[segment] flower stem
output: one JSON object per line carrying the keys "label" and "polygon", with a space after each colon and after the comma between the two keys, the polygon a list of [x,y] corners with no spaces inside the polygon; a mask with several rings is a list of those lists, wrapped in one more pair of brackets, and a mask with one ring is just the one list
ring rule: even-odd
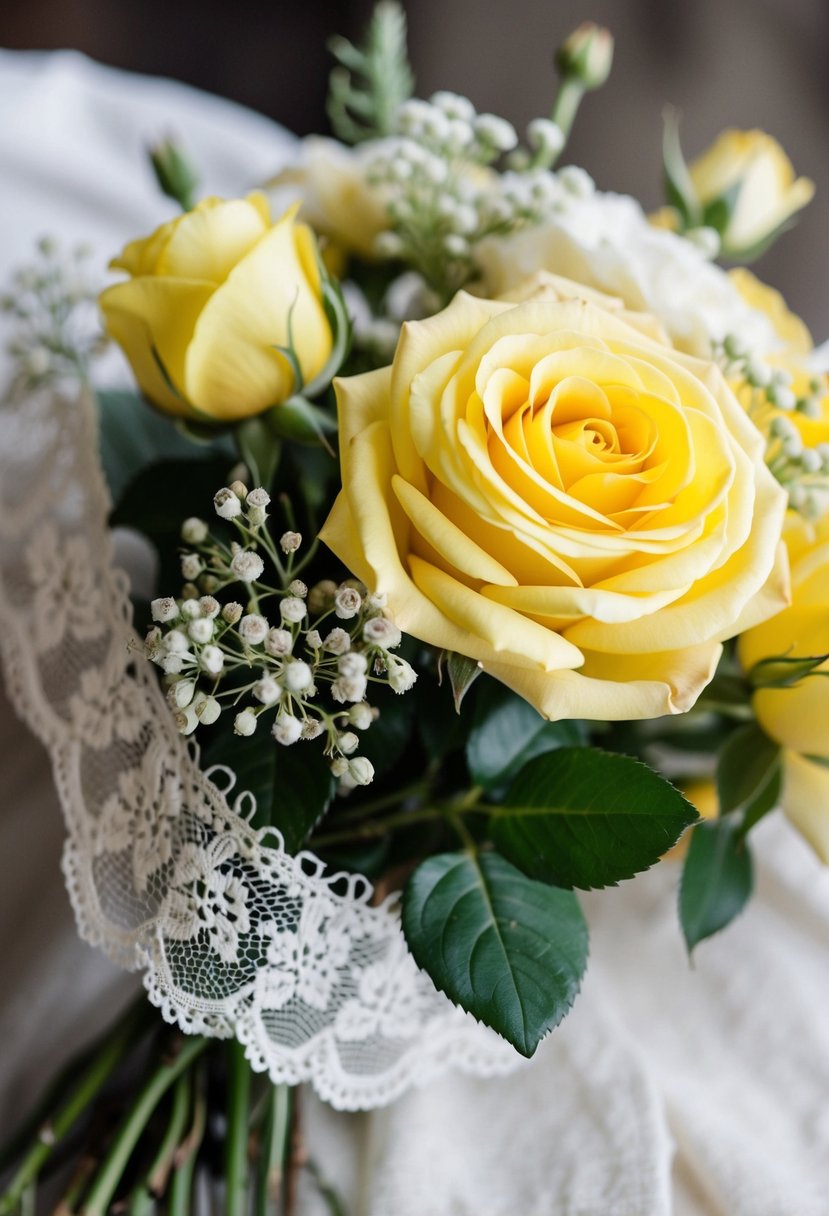
{"label": "flower stem", "polygon": [[564,76],[550,114],[550,119],[558,125],[566,140],[569,136],[579,107],[585,92],[583,84],[573,76]]}
{"label": "flower stem", "polygon": [[281,1211],[291,1147],[291,1137],[294,1096],[292,1087],[284,1085],[273,1085],[270,1095],[268,1109],[262,1133],[256,1197],[256,1216],[267,1216],[275,1211]]}
{"label": "flower stem", "polygon": [[142,1132],[164,1094],[204,1051],[210,1042],[206,1037],[194,1037],[181,1040],[178,1052],[174,1059],[165,1062],[151,1074],[134,1104],[125,1117],[113,1143],[90,1190],[81,1216],[104,1216],[109,1210],[112,1197],[119,1183],[132,1152]]}
{"label": "flower stem", "polygon": [[19,1208],[24,1194],[34,1181],[50,1156],[91,1104],[126,1053],[142,1035],[148,1024],[146,1019],[147,1003],[144,996],[104,1039],[90,1062],[53,1116],[41,1126],[36,1139],[4,1193],[0,1197],[0,1216],[7,1216]]}
{"label": "flower stem", "polygon": [[251,1075],[250,1067],[241,1044],[235,1039],[228,1044],[227,1052],[228,1068],[227,1123],[225,1154],[226,1216],[245,1216],[247,1209],[249,1114]]}
{"label": "flower stem", "polygon": [[191,1216],[192,1206],[191,1200],[196,1158],[203,1139],[207,1121],[206,1086],[202,1063],[197,1068],[193,1085],[194,1096],[191,1127],[185,1139],[179,1147],[174,1160],[174,1167],[168,1201],[168,1216]]}

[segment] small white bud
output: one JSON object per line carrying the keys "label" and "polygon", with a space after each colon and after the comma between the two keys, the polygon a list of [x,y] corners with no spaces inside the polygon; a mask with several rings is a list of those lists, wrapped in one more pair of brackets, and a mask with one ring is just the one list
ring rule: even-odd
{"label": "small white bud", "polygon": [[410,690],[413,686],[417,679],[417,674],[409,663],[403,659],[396,658],[389,667],[388,678],[389,684],[396,693],[401,694]]}
{"label": "small white bud", "polygon": [[185,654],[189,652],[189,641],[185,633],[179,629],[173,629],[164,638],[164,646],[168,653],[172,653]]}
{"label": "small white bud", "polygon": [[208,619],[213,620],[218,616],[221,606],[215,598],[206,594],[200,598],[198,602],[202,614]]}
{"label": "small white bud", "polygon": [[307,609],[305,604],[302,599],[294,596],[290,596],[283,599],[280,604],[280,614],[283,620],[294,623],[297,623],[304,619],[307,613]]}
{"label": "small white bud", "polygon": [[334,597],[335,614],[341,619],[350,619],[358,614],[362,606],[362,598],[355,588],[348,586],[344,586],[339,588]]}
{"label": "small white bud", "polygon": [[241,581],[248,583],[254,582],[261,577],[264,570],[264,562],[260,555],[250,550],[242,550],[234,555],[230,565],[231,572]]}
{"label": "small white bud", "polygon": [[288,589],[291,595],[303,599],[307,598],[308,592],[308,587],[301,579],[294,579],[289,585]]}
{"label": "small white bud", "polygon": [[359,676],[364,675],[368,667],[368,661],[365,655],[354,651],[350,651],[338,658],[337,667],[339,674],[348,677]]}
{"label": "small white bud", "polygon": [[355,752],[359,745],[359,739],[357,735],[352,732],[344,732],[339,737],[337,741],[337,746],[342,753],[347,756]]}
{"label": "small white bud", "polygon": [[222,608],[221,613],[223,619],[227,624],[234,625],[239,621],[242,615],[243,611],[242,605],[237,602],[233,601],[227,604]]}
{"label": "small white bud", "polygon": [[274,722],[272,733],[277,742],[285,746],[293,745],[301,736],[301,722],[296,718],[286,714],[279,714]]}
{"label": "small white bud", "polygon": [[260,509],[264,509],[270,504],[271,500],[270,496],[266,490],[262,487],[257,487],[250,491],[247,495],[245,502],[247,508],[253,507]]}
{"label": "small white bud", "polygon": [[349,651],[351,646],[351,639],[349,633],[342,628],[336,627],[330,631],[324,640],[324,648],[331,653],[335,655],[342,655]]}
{"label": "small white bud", "polygon": [[771,380],[771,372],[768,366],[757,358],[752,356],[746,361],[745,370],[746,379],[755,387],[764,388],[768,386]]}
{"label": "small white bud", "polygon": [[434,93],[430,99],[431,105],[438,108],[450,119],[459,119],[470,123],[475,117],[475,107],[469,99],[462,95],[449,91],[442,90]]}
{"label": "small white bud", "polygon": [[469,255],[469,243],[465,238],[457,233],[449,233],[443,239],[443,246],[447,254],[454,258],[463,258]]}
{"label": "small white bud", "polygon": [[170,597],[155,598],[151,603],[151,616],[154,621],[163,622],[168,622],[174,620],[179,614],[179,610],[177,602],[174,598]]}
{"label": "small white bud", "polygon": [[383,231],[378,233],[374,240],[374,252],[378,257],[392,259],[400,257],[403,253],[404,245],[402,240],[399,235],[391,231]]}
{"label": "small white bud", "polygon": [[820,454],[814,449],[810,448],[805,448],[801,457],[801,466],[806,474],[813,474],[819,472],[822,467],[822,462]]}
{"label": "small white bud", "polygon": [[234,720],[234,732],[238,735],[246,737],[253,735],[256,729],[257,721],[256,715],[252,710],[248,708],[237,714]]}
{"label": "small white bud", "polygon": [[282,690],[277,680],[269,675],[265,675],[253,686],[253,696],[263,704],[267,706],[274,704],[280,699]]}
{"label": "small white bud", "polygon": [[349,724],[353,726],[357,729],[363,731],[369,728],[374,720],[374,714],[371,707],[365,701],[351,706],[347,716]]}
{"label": "small white bud", "polygon": [[340,703],[359,702],[363,700],[366,694],[367,686],[367,678],[363,675],[355,676],[341,676],[331,684],[331,693],[334,700]]}
{"label": "small white bud", "polygon": [[196,688],[195,681],[191,679],[182,679],[175,682],[169,689],[167,693],[167,699],[171,706],[176,709],[183,709],[190,704],[194,697]]}
{"label": "small white bud", "polygon": [[589,174],[579,166],[572,165],[563,167],[557,174],[558,180],[562,187],[573,197],[577,199],[583,199],[592,196],[595,191],[595,184]]}
{"label": "small white bud", "polygon": [[247,614],[241,620],[238,626],[240,637],[249,645],[259,645],[263,643],[268,635],[270,627],[266,618],[258,614]]}
{"label": "small white bud", "polygon": [[318,738],[324,731],[323,723],[319,719],[313,718],[308,718],[303,721],[301,731],[301,737],[306,740],[312,740]]}
{"label": "small white bud", "polygon": [[475,130],[478,137],[483,143],[489,144],[499,151],[510,151],[517,144],[517,133],[511,124],[497,115],[485,113],[477,116],[475,120]]}
{"label": "small white bud", "polygon": [[335,778],[342,778],[348,771],[348,761],[343,757],[338,757],[331,761],[330,770]]}
{"label": "small white bud", "polygon": [[174,717],[175,724],[180,733],[184,735],[189,735],[195,730],[199,723],[199,719],[192,704],[178,711]]}
{"label": "small white bud", "polygon": [[365,757],[355,757],[348,761],[348,774],[357,786],[364,786],[369,784],[373,781],[374,775],[374,768],[371,762]]}
{"label": "small white bud", "polygon": [[203,645],[212,639],[214,631],[214,626],[212,621],[206,618],[202,617],[192,621],[188,627],[188,632],[191,639],[195,642]]}
{"label": "small white bud", "polygon": [[206,522],[197,517],[190,517],[183,522],[181,529],[181,537],[186,543],[198,545],[204,542],[208,535],[209,530]]}
{"label": "small white bud", "polygon": [[306,631],[305,638],[305,642],[308,647],[313,650],[318,650],[322,649],[322,638],[318,630],[314,629]]}
{"label": "small white bud", "polygon": [[526,132],[529,145],[535,149],[541,149],[554,157],[560,153],[566,141],[561,127],[555,122],[547,118],[535,118],[528,124]]}
{"label": "small white bud", "polygon": [[202,616],[200,601],[193,599],[188,599],[181,604],[181,615],[185,620],[192,621]]}
{"label": "small white bud", "polygon": [[273,657],[283,657],[292,653],[293,641],[291,633],[283,629],[272,628],[268,632],[264,642],[264,647],[267,653]]}
{"label": "small white bud", "polygon": [[284,667],[283,678],[286,688],[290,691],[296,693],[305,692],[313,686],[313,674],[310,666],[302,660],[295,660]]}
{"label": "small white bud", "polygon": [[210,674],[216,676],[220,674],[223,669],[224,663],[224,655],[222,651],[218,646],[212,645],[206,645],[202,651],[200,657],[200,663],[203,669]]}
{"label": "small white bud", "polygon": [[200,694],[194,699],[193,707],[200,722],[205,725],[211,725],[217,720],[221,712],[221,705],[215,697]]}
{"label": "small white bud", "polygon": [[390,619],[381,616],[377,616],[366,621],[363,630],[363,638],[369,644],[378,646],[384,649],[392,649],[399,645],[402,639],[401,631]]}
{"label": "small white bud", "polygon": [[213,500],[216,513],[222,518],[229,520],[234,519],[240,515],[242,510],[242,505],[240,499],[231,488],[225,487],[217,492]]}
{"label": "small white bud", "polygon": [[165,673],[169,675],[175,675],[180,673],[184,667],[184,658],[181,654],[172,653],[163,656],[160,660],[160,664]]}
{"label": "small white bud", "polygon": [[[248,494],[247,486],[240,479],[236,479],[231,482],[230,489],[243,503],[246,499]],[[244,465],[240,467],[244,470]]]}
{"label": "small white bud", "polygon": [[279,546],[286,555],[295,552],[300,548],[302,541],[302,537],[300,533],[293,531],[287,531],[280,536]]}

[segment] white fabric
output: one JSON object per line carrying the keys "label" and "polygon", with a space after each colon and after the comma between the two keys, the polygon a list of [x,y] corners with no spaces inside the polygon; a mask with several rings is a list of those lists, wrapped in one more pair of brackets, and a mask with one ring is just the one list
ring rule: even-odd
{"label": "white fabric", "polygon": [[[760,895],[748,912],[724,937],[701,946],[693,971],[684,958],[673,909],[678,869],[670,865],[587,901],[593,939],[591,966],[574,1015],[542,1046],[534,1063],[510,1077],[480,1081],[453,1075],[409,1094],[385,1112],[355,1117],[335,1115],[310,1096],[306,1099],[307,1140],[322,1169],[342,1190],[357,1216],[505,1216],[520,1213],[584,1216],[825,1216],[829,1211],[829,1123],[824,1110],[828,1076],[826,949],[829,924],[829,880],[783,822],[769,822],[759,831]],[[175,125],[208,169],[207,188],[234,194],[274,170],[285,136],[260,118],[177,86],[102,71],[73,56],[38,57],[1,55],[0,60],[0,273],[26,255],[28,240],[46,231],[93,242],[104,258],[126,238],[147,230],[167,214],[144,170],[140,149],[149,136]],[[15,988],[16,1010],[35,1007],[53,1028],[52,1057],[63,1032],[77,1028],[77,1009],[44,1010],[44,992],[54,1002],[59,992],[54,941],[42,942],[43,972],[30,964],[40,949],[26,922],[27,908],[8,904],[0,950],[6,961],[28,932],[25,990],[13,971],[4,970],[5,989]],[[60,895],[53,857],[45,863],[38,841],[41,807],[33,807],[29,850],[8,808],[0,821],[4,892],[22,868],[32,868],[28,902],[54,905]],[[2,760],[18,784],[3,777],[7,794],[29,789],[17,731]],[[107,973],[89,963],[86,1004],[99,1011]],[[19,1086],[21,1054],[4,1052],[2,1084]],[[306,1185],[300,1210],[309,1216],[323,1210]],[[41,1046],[37,1031],[15,1035],[20,1048]],[[70,956],[85,957],[64,927],[64,948]],[[10,1042],[11,1018],[6,1010],[4,1041]],[[66,975],[67,993],[75,998],[73,976]]]}

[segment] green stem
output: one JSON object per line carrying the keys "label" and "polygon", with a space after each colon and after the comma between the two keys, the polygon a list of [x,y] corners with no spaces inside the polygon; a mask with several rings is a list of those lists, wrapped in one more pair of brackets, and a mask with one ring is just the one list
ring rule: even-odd
{"label": "green stem", "polygon": [[147,1000],[143,995],[97,1049],[92,1060],[55,1114],[41,1128],[35,1142],[29,1150],[6,1190],[0,1197],[0,1216],[7,1216],[19,1207],[23,1196],[56,1148],[72,1129],[82,1114],[86,1111],[126,1053],[141,1036],[147,1025]]}
{"label": "green stem", "polygon": [[272,1087],[267,1115],[263,1129],[259,1164],[256,1203],[256,1216],[268,1216],[271,1212],[283,1210],[284,1186],[291,1149],[291,1132],[294,1094],[289,1085],[276,1085]]}
{"label": "green stem", "polygon": [[147,1191],[157,1198],[164,1193],[185,1126],[190,1105],[191,1078],[186,1072],[178,1080],[175,1085],[171,1112],[167,1130],[148,1173],[145,1186]]}
{"label": "green stem", "polygon": [[141,1134],[164,1094],[192,1064],[206,1048],[210,1041],[202,1036],[183,1039],[175,1059],[164,1063],[151,1074],[134,1104],[125,1117],[119,1129],[101,1168],[92,1185],[82,1211],[82,1216],[104,1216],[109,1210],[112,1197]]}
{"label": "green stem", "polygon": [[569,137],[581,102],[585,93],[584,87],[580,81],[574,77],[564,76],[550,114],[550,119],[558,125],[562,132],[566,141]]}
{"label": "green stem", "polygon": [[444,817],[443,810],[433,807],[404,812],[363,824],[358,823],[351,828],[343,831],[326,833],[312,836],[310,843],[316,848],[380,837],[397,827],[430,820],[440,819]]}
{"label": "green stem", "polygon": [[247,1207],[249,1111],[251,1076],[250,1066],[245,1056],[243,1046],[235,1039],[228,1044],[227,1052],[228,1066],[227,1126],[225,1152],[226,1216],[245,1216]]}
{"label": "green stem", "polygon": [[174,1163],[174,1170],[168,1198],[168,1216],[191,1216],[192,1208],[191,1198],[196,1159],[204,1136],[207,1118],[206,1097],[206,1086],[203,1064],[199,1064],[197,1068],[193,1087],[194,1093],[192,1123],[186,1138],[179,1147]]}
{"label": "green stem", "polygon": [[404,788],[365,802],[349,810],[339,813],[336,818],[336,824],[351,823],[369,817],[378,811],[394,806],[416,796],[428,794],[431,784],[427,781],[418,781]]}

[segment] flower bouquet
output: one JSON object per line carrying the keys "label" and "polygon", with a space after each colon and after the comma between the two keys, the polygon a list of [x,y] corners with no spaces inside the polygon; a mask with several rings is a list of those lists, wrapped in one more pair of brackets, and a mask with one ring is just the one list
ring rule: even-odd
{"label": "flower bouquet", "polygon": [[[730,131],[688,166],[671,116],[664,131],[666,209],[648,218],[633,199],[599,192],[579,167],[556,168],[581,102],[611,71],[609,33],[582,25],[557,52],[559,83],[549,116],[532,121],[522,145],[510,124],[451,92],[415,99],[400,8],[381,2],[361,47],[336,39],[329,110],[336,139],[306,139],[292,165],[244,199],[198,199],[198,173],[172,140],[152,150],[159,186],[182,210],[112,260],[118,278],[99,296],[105,334],[127,354],[137,389],[94,389],[101,337],[86,315],[96,294],[49,240],[6,298],[19,368],[5,406],[0,605],[3,659],[16,706],[50,750],[69,832],[63,866],[81,934],[123,966],[143,971],[147,995],[59,1079],[1,1159],[10,1169],[0,1214],[32,1209],[40,1180],[70,1157],[60,1212],[189,1212],[209,1181],[229,1213],[292,1209],[298,1169],[311,1172],[332,1212],[343,1210],[318,1164],[298,1145],[295,1088],[305,1081],[339,1109],[374,1108],[453,1066],[483,1076],[515,1069],[572,1008],[587,964],[588,928],[576,891],[617,885],[671,855],[678,859],[679,924],[690,952],[730,922],[752,894],[751,830],[779,806],[825,861],[829,849],[827,704],[829,567],[829,391],[824,356],[772,287],[714,260],[750,261],[782,232],[813,192],[767,135]],[[151,553],[153,578],[130,586],[112,556],[112,529]]]}

